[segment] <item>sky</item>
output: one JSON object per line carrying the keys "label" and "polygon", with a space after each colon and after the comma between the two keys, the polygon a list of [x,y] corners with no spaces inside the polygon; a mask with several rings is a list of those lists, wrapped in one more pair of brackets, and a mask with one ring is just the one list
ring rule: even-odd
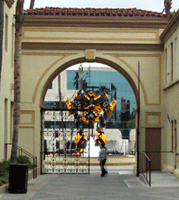
{"label": "sky", "polygon": [[[118,0],[62,0],[64,1],[56,0],[35,0],[35,8],[46,7],[46,6],[51,7],[69,7],[84,8],[88,7],[95,8],[134,8],[152,11],[161,12],[163,11],[164,5],[164,0]],[[179,0],[173,0],[172,7],[171,11],[175,10],[176,12],[179,8]],[[25,0],[24,7],[24,9],[28,9],[30,4],[30,0]]]}

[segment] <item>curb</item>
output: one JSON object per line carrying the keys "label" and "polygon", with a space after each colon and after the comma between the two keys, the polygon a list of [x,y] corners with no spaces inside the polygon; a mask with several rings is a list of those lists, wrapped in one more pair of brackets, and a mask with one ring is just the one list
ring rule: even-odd
{"label": "curb", "polygon": [[7,193],[8,189],[8,184],[3,184],[5,185],[0,186],[0,194]]}

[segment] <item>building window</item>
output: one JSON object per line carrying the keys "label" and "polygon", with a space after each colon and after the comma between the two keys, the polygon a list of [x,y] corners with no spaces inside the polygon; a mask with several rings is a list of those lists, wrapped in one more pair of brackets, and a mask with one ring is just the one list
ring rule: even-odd
{"label": "building window", "polygon": [[14,53],[15,39],[14,41],[15,37],[15,25],[13,22],[12,27],[12,41],[11,54],[11,67],[14,68]]}
{"label": "building window", "polygon": [[[4,106],[4,143],[5,145],[8,141],[8,134],[7,136],[8,132],[8,99],[5,99]],[[6,160],[7,156],[7,152],[4,152],[4,157]]]}
{"label": "building window", "polygon": [[177,153],[177,144],[178,146],[177,142],[178,144],[177,139],[177,120],[174,120],[174,124],[175,124],[174,128],[175,140],[175,153]]}
{"label": "building window", "polygon": [[5,18],[5,50],[8,51],[8,16],[6,13]]}
{"label": "building window", "polygon": [[172,120],[171,123],[171,132],[172,130],[171,135],[171,146],[173,152],[173,149],[176,153],[177,151],[177,120]]}
{"label": "building window", "polygon": [[10,142],[12,142],[13,138],[13,129],[14,125],[13,121],[14,111],[14,102],[11,102],[11,109],[10,118],[11,116],[10,121]]}
{"label": "building window", "polygon": [[174,78],[178,78],[179,76],[178,62],[179,58],[178,60],[178,40],[176,36],[175,41],[175,47],[174,60],[175,71],[175,75],[176,77]]}
{"label": "building window", "polygon": [[173,81],[173,73],[174,67],[173,66],[174,62],[173,55],[173,41],[171,44],[171,81]]}
{"label": "building window", "polygon": [[167,63],[167,47],[165,50],[165,84],[167,84],[168,74],[168,69],[167,66],[168,68]]}
{"label": "building window", "polygon": [[172,119],[171,124],[171,132],[172,130],[171,135],[171,146],[173,152],[174,146],[174,121]]}

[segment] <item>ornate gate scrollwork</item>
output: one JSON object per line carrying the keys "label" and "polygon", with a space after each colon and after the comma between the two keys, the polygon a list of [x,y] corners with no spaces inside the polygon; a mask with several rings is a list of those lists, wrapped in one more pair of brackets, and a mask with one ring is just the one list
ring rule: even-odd
{"label": "ornate gate scrollwork", "polygon": [[[43,127],[42,134],[42,144],[43,158],[42,165],[43,163],[42,169],[42,173],[67,173],[72,174],[79,173],[90,174],[90,157],[89,153],[84,157],[78,153],[75,143],[75,137],[78,131],[75,127],[74,116],[68,116],[68,111],[66,110],[56,111],[58,110],[43,110],[42,114],[43,118],[42,123]],[[90,135],[90,129],[88,128],[83,129],[85,136]]]}

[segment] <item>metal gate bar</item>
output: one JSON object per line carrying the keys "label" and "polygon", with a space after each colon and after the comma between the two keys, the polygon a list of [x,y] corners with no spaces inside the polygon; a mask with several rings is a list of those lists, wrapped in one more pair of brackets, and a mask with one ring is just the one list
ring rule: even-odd
{"label": "metal gate bar", "polygon": [[[41,160],[42,166],[42,173],[71,174],[90,174],[90,145],[88,145],[88,153],[87,157],[83,157],[82,155],[78,155],[74,148],[74,144],[73,139],[77,132],[75,125],[73,116],[68,117],[68,111],[70,111],[66,109],[60,110],[54,109],[42,109],[42,135],[41,146],[42,144],[41,152],[42,162]],[[90,138],[90,128],[84,130],[87,138]],[[67,150],[67,141],[69,145]]]}

